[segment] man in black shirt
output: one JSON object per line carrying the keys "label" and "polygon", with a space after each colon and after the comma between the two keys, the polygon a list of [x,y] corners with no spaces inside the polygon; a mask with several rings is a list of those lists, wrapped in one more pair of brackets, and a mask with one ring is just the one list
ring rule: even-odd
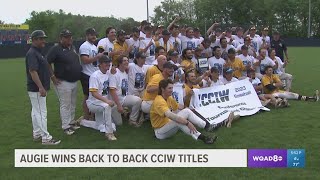
{"label": "man in black shirt", "polygon": [[[81,72],[82,68],[80,64],[79,57],[75,50],[74,46],[72,44],[72,33],[68,30],[63,30],[60,34],[60,43],[52,47],[49,51],[47,55],[48,64],[49,71],[53,74],[50,79],[53,81],[60,105],[60,115],[62,123],[62,128],[67,135],[72,135],[74,132],[74,130],[80,128],[79,126],[75,125],[74,121],[77,93],[77,81],[80,80]],[[52,62],[54,65],[54,70],[52,70]]]}
{"label": "man in black shirt", "polygon": [[47,92],[50,88],[50,74],[48,68],[48,62],[41,53],[41,49],[45,47],[45,38],[47,37],[43,30],[36,30],[31,34],[32,44],[26,55],[26,64],[27,84],[27,88],[28,94],[30,98],[32,109],[31,116],[32,114],[33,134],[33,140],[35,141],[42,140],[42,145],[56,145],[60,143],[60,140],[54,140],[47,130],[47,117],[46,98]]}
{"label": "man in black shirt", "polygon": [[[277,56],[284,62],[285,60],[289,61],[289,59],[287,51],[287,46],[285,42],[283,41],[285,40],[280,39],[280,33],[277,31],[273,33],[273,38],[271,42],[271,48],[275,49],[276,55]],[[286,59],[284,59],[284,58],[284,53],[286,57]]]}

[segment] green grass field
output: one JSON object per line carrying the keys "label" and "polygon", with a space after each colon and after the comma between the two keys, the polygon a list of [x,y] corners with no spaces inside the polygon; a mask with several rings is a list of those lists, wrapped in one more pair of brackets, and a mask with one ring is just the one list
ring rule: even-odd
{"label": "green grass field", "polygon": [[[117,129],[118,142],[109,142],[104,139],[103,134],[87,128],[81,128],[72,136],[63,135],[60,124],[58,101],[54,91],[50,91],[47,98],[48,118],[48,129],[53,136],[62,140],[61,145],[48,147],[32,141],[32,127],[30,113],[31,106],[26,90],[26,80],[24,58],[16,59],[0,60],[0,79],[1,85],[0,92],[1,96],[0,105],[1,122],[0,141],[0,179],[124,179],[226,179],[317,179],[320,168],[320,122],[320,103],[290,101],[291,107],[264,112],[250,117],[246,117],[233,124],[232,129],[220,128],[217,132],[219,139],[214,145],[206,145],[199,141],[195,141],[181,133],[168,140],[159,141],[154,138],[152,129],[149,123],[144,124],[142,128],[136,129],[125,124]],[[47,148],[76,149],[151,149],[155,148],[166,149],[172,148],[177,149],[234,149],[239,148],[243,149],[256,148],[281,148],[286,149],[297,148],[306,150],[306,167],[302,169],[259,169],[237,168],[14,168],[14,152],[16,148],[25,149],[43,149]],[[320,62],[318,58],[319,48],[288,48],[291,62],[288,66],[287,71],[294,75],[293,92],[309,95],[313,95],[315,89],[320,88],[318,77],[320,73]],[[81,116],[81,108],[82,92],[79,85],[77,108],[77,117]]]}

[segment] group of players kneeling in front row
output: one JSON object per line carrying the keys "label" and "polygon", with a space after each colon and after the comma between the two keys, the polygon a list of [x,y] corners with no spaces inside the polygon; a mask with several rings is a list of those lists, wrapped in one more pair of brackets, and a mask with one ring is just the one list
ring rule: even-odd
{"label": "group of players kneeling in front row", "polygon": [[[95,113],[95,121],[82,119],[79,123],[84,126],[93,128],[105,133],[107,140],[117,140],[114,134],[115,125],[122,125],[122,117],[123,107],[130,108],[129,124],[139,128],[145,119],[149,119],[154,130],[156,138],[161,139],[165,139],[174,135],[179,129],[196,140],[198,139],[207,144],[212,144],[216,140],[217,136],[213,135],[204,135],[195,128],[197,127],[211,132],[222,126],[231,127],[231,123],[240,117],[232,112],[226,120],[218,124],[211,124],[207,121],[200,118],[189,107],[190,99],[193,93],[192,89],[195,88],[205,87],[217,85],[223,85],[235,81],[239,81],[233,75],[233,68],[227,68],[223,70],[223,77],[219,77],[219,71],[216,67],[212,67],[210,71],[206,71],[202,76],[197,77],[196,72],[192,69],[185,72],[185,82],[184,86],[185,94],[184,99],[185,105],[179,104],[172,98],[173,85],[176,81],[172,79],[174,72],[180,70],[177,66],[166,60],[166,56],[160,55],[157,59],[158,65],[150,68],[158,68],[159,64],[162,66],[162,71],[154,75],[148,80],[146,88],[143,93],[142,99],[138,96],[127,94],[126,87],[122,85],[123,79],[128,80],[128,76],[127,71],[129,67],[129,61],[127,57],[121,55],[118,59],[119,64],[117,69],[110,68],[111,60],[106,56],[99,57],[99,69],[90,76],[89,85],[89,97],[87,101],[87,105],[91,113]],[[253,85],[263,105],[271,104],[276,107],[284,107],[289,105],[287,99],[306,100],[319,101],[319,94],[317,90],[314,97],[302,96],[296,93],[281,90],[283,84],[278,75],[273,74],[274,68],[268,65],[265,69],[265,75],[263,75],[261,81],[257,78],[254,70],[249,69],[247,74],[250,81]],[[138,54],[140,60],[145,58],[142,54]],[[134,64],[144,64],[142,61]],[[108,98],[110,95],[113,101]]]}

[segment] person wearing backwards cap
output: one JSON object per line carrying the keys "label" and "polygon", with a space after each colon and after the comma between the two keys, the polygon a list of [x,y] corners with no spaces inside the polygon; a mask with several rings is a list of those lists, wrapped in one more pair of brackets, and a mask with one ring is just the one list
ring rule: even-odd
{"label": "person wearing backwards cap", "polygon": [[41,51],[45,46],[46,41],[45,40],[47,37],[43,30],[34,30],[31,35],[32,44],[26,55],[26,59],[25,63],[26,65],[27,85],[27,89],[29,97],[31,102],[32,107],[31,118],[32,116],[33,134],[33,141],[42,141],[42,145],[57,145],[62,141],[53,139],[47,129],[47,117],[46,98],[47,92],[50,88],[50,73],[48,69],[48,63],[46,59],[41,52]]}
{"label": "person wearing backwards cap", "polygon": [[98,59],[102,57],[104,53],[98,53],[97,47],[94,44],[97,38],[96,37],[97,34],[94,28],[88,28],[86,31],[86,41],[80,46],[79,51],[82,68],[81,78],[80,79],[84,96],[83,102],[82,103],[84,115],[83,117],[79,118],[79,120],[83,118],[83,119],[90,120],[88,119],[93,119],[93,115],[90,114],[86,104],[86,100],[88,99],[89,93],[89,79],[92,73],[93,73],[97,70],[98,70],[97,64]]}
{"label": "person wearing backwards cap", "polygon": [[108,99],[109,89],[109,84],[110,72],[108,72],[111,64],[111,61],[109,57],[104,55],[98,59],[99,65],[98,64],[99,69],[93,73],[90,77],[89,84],[89,92],[90,92],[88,100],[86,102],[90,112],[94,112],[96,117],[95,121],[81,120],[80,123],[81,125],[95,129],[101,132],[105,132],[105,136],[108,140],[113,141],[118,139],[114,135],[115,128],[112,122],[112,116],[113,112],[117,111],[114,101]]}
{"label": "person wearing backwards cap", "polygon": [[222,82],[224,83],[222,84],[229,84],[229,83],[238,81],[238,79],[234,77],[233,78],[233,74],[234,70],[230,67],[228,67],[224,69]]}
{"label": "person wearing backwards cap", "polygon": [[[79,126],[75,124],[74,120],[75,116],[76,103],[77,93],[77,81],[80,80],[82,68],[79,61],[79,57],[75,50],[75,48],[72,44],[72,33],[66,29],[60,32],[60,43],[52,47],[49,51],[47,55],[47,59],[49,63],[49,70],[52,75],[51,79],[55,87],[56,93],[59,100],[60,106],[60,116],[62,123],[62,128],[67,135],[72,135],[74,132],[74,130],[79,128]],[[52,68],[51,64],[54,64],[54,71]]]}

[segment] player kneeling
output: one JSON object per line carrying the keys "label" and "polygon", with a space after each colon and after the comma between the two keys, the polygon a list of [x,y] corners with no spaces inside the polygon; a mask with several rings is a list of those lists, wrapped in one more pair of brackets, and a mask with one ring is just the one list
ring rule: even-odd
{"label": "player kneeling", "polygon": [[212,137],[204,135],[197,131],[197,130],[193,124],[194,122],[198,126],[202,127],[209,131],[215,127],[207,123],[196,116],[190,109],[186,108],[182,110],[178,113],[173,113],[179,109],[179,105],[172,97],[173,88],[173,84],[172,80],[168,79],[166,80],[161,80],[159,84],[159,91],[151,107],[150,114],[151,122],[152,128],[153,126],[155,132],[155,136],[159,139],[165,139],[170,137],[177,133],[179,129],[196,140],[198,139],[202,140],[205,144],[213,144],[217,137],[215,136]]}
{"label": "player kneeling", "polygon": [[108,99],[107,96],[109,92],[109,77],[110,75],[108,71],[110,67],[111,60],[106,56],[102,56],[99,60],[99,70],[95,71],[90,77],[89,84],[89,97],[86,102],[90,112],[95,113],[96,117],[96,121],[86,122],[85,123],[83,119],[80,123],[82,125],[96,129],[106,133],[104,134],[108,140],[117,140],[113,133],[114,129],[112,125],[112,121],[111,112],[114,111],[114,102]]}

